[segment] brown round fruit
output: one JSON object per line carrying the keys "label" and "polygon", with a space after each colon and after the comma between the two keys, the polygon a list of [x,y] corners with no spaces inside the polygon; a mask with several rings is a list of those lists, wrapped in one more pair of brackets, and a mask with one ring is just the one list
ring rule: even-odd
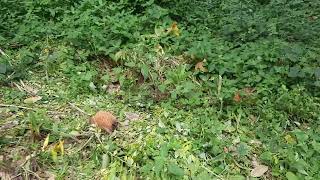
{"label": "brown round fruit", "polygon": [[91,116],[90,122],[91,124],[95,124],[98,127],[108,132],[109,133],[111,133],[115,130],[118,125],[118,123],[115,116],[112,113],[104,111],[98,111],[92,118]]}

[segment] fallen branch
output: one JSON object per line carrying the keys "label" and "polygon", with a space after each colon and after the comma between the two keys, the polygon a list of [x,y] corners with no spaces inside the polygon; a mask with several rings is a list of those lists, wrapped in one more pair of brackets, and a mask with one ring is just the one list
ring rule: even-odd
{"label": "fallen branch", "polygon": [[[0,107],[11,107],[20,109],[24,109],[29,110],[36,111],[36,109],[22,106],[7,104],[0,104]],[[62,112],[53,111],[47,110],[48,113],[63,114]]]}
{"label": "fallen branch", "polygon": [[21,109],[34,110],[33,108],[26,107],[22,106],[12,105],[4,104],[0,104],[0,107],[12,107]]}
{"label": "fallen branch", "polygon": [[0,129],[0,133],[6,131],[7,129],[11,129],[17,126],[19,123],[15,121],[11,122],[9,122],[3,125],[1,125]]}
{"label": "fallen branch", "polygon": [[5,56],[9,58],[9,57],[0,47],[0,54]]}
{"label": "fallen branch", "polygon": [[74,109],[78,111],[83,114],[85,114],[85,115],[89,116],[91,115],[87,113],[83,110],[78,107],[74,104],[69,102],[68,104]]}

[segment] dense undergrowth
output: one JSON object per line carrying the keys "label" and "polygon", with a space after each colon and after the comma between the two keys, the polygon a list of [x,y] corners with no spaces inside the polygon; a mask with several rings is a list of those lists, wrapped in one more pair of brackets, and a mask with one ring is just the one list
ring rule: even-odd
{"label": "dense undergrowth", "polygon": [[[49,153],[41,152],[35,157],[42,170],[54,171],[60,179],[72,176],[82,178],[103,177],[113,179],[117,177],[163,179],[188,177],[192,179],[216,178],[221,179],[244,179],[249,176],[255,160],[270,168],[260,179],[320,179],[319,157],[320,153],[319,125],[320,49],[320,3],[316,0],[272,0],[262,1],[230,0],[178,1],[128,0],[110,1],[94,0],[68,1],[54,0],[20,1],[2,0],[0,6],[0,62],[1,104],[20,104],[27,94],[16,91],[13,87],[13,83],[23,80],[41,84],[44,102],[56,108],[64,106],[70,101],[80,104],[89,111],[99,108],[109,108],[123,116],[124,111],[138,111],[145,114],[143,121],[126,130],[121,130],[114,138],[104,137],[103,144],[99,138],[90,141],[87,150],[74,145],[69,147],[69,154],[58,162],[52,162]],[[20,130],[15,130],[14,135],[1,139],[0,146],[4,152],[28,142],[28,134],[23,134],[31,129],[28,124],[41,124],[35,127],[43,134],[52,134],[52,142],[67,138],[64,134],[87,131],[84,124],[79,122],[80,117],[67,113],[65,118],[71,123],[50,123],[51,115],[41,111],[40,107],[34,112],[21,112],[16,109],[2,109],[4,125],[12,113],[22,120]],[[26,154],[40,149],[43,137],[25,150]],[[108,90],[112,85],[122,89],[111,96]],[[102,163],[105,154],[111,157],[108,165]],[[96,107],[88,104],[92,101],[97,103]],[[44,124],[35,119],[46,119]],[[5,154],[13,162],[15,158]],[[85,173],[75,175],[76,170]],[[104,105],[102,101],[112,104]]]}

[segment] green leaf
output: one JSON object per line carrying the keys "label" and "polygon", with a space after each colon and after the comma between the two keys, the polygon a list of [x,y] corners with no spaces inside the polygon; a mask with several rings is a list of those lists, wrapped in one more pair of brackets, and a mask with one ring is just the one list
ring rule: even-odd
{"label": "green leaf", "polygon": [[0,66],[0,74],[5,74],[7,70],[7,65],[3,63],[1,63]]}
{"label": "green leaf", "polygon": [[320,67],[316,68],[314,73],[316,78],[320,78],[320,68],[318,68]]}
{"label": "green leaf", "polygon": [[261,159],[263,160],[272,162],[272,157],[273,159],[272,154],[273,153],[266,151],[268,152],[263,152],[260,156]]}
{"label": "green leaf", "polygon": [[168,167],[169,173],[170,173],[177,176],[183,176],[184,174],[184,170],[175,164],[172,163],[168,165]]}
{"label": "green leaf", "polygon": [[146,79],[149,77],[149,67],[147,65],[143,64],[141,68],[141,72],[145,80]]}
{"label": "green leaf", "polygon": [[245,180],[246,178],[244,176],[240,175],[236,175],[232,176],[228,179],[233,180]]}
{"label": "green leaf", "polygon": [[105,82],[109,82],[110,80],[110,75],[106,74],[107,75],[103,75],[101,78],[101,80],[103,80]]}
{"label": "green leaf", "polygon": [[294,78],[294,77],[298,77],[300,71],[300,67],[293,67],[289,69],[289,71],[288,76]]}
{"label": "green leaf", "polygon": [[160,92],[164,93],[166,89],[166,85],[164,84],[162,84],[158,86],[158,88],[160,91]]}
{"label": "green leaf", "polygon": [[127,62],[126,61],[125,66],[127,66],[132,68],[136,66],[137,65],[133,62]]}
{"label": "green leaf", "polygon": [[320,143],[319,143],[315,141],[314,141],[310,144],[312,144],[313,149],[319,153],[320,153]]}
{"label": "green leaf", "polygon": [[160,156],[163,157],[167,157],[168,156],[168,152],[169,148],[168,148],[167,144],[163,144],[160,149]]}
{"label": "green leaf", "polygon": [[28,104],[32,104],[42,99],[42,97],[38,96],[32,96],[34,97],[30,97],[24,100],[24,103]]}
{"label": "green leaf", "polygon": [[159,174],[163,169],[165,162],[165,158],[161,157],[159,157],[159,156],[155,158],[154,171],[158,176]]}
{"label": "green leaf", "polygon": [[299,143],[302,143],[308,140],[308,135],[304,132],[300,130],[295,130],[294,133]]}
{"label": "green leaf", "polygon": [[245,143],[240,143],[238,147],[237,148],[237,152],[239,155],[240,156],[244,156],[248,155],[250,151],[250,147]]}
{"label": "green leaf", "polygon": [[290,180],[299,180],[299,179],[295,174],[291,172],[287,172],[286,175],[287,179]]}

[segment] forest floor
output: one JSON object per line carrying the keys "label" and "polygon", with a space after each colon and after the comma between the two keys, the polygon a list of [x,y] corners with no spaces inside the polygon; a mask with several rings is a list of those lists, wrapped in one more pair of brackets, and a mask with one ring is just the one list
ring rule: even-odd
{"label": "forest floor", "polygon": [[[158,178],[170,178],[177,179],[191,177],[198,179],[212,178],[221,179],[246,179],[242,174],[248,174],[253,179],[258,177],[267,179],[271,177],[271,167],[259,160],[281,162],[282,153],[298,153],[302,143],[310,139],[311,146],[317,150],[320,144],[315,141],[318,137],[315,133],[320,127],[311,127],[306,123],[293,122],[298,127],[291,131],[272,131],[267,134],[262,134],[269,128],[276,128],[277,124],[271,124],[260,118],[260,114],[254,114],[239,106],[224,110],[223,115],[219,114],[220,107],[200,107],[192,109],[180,108],[175,107],[174,103],[156,103],[149,105],[143,102],[127,100],[131,90],[124,91],[113,87],[103,94],[92,91],[74,97],[70,88],[69,79],[63,74],[58,73],[49,75],[44,72],[36,73],[29,71],[32,78],[11,84],[11,87],[4,87],[0,89],[1,99],[0,105],[1,123],[1,176],[30,178],[85,179],[97,178],[114,179],[118,177],[122,179],[133,179],[147,177],[151,179]],[[89,117],[100,110],[110,111],[116,116],[120,124],[112,134],[108,134],[89,124]],[[270,116],[274,110],[271,103],[267,104],[261,109]],[[284,149],[278,154],[274,154],[270,151],[274,148]],[[296,177],[292,172],[288,172],[286,176]],[[216,162],[220,162],[218,167],[211,166]],[[211,136],[216,138],[210,140]]]}
{"label": "forest floor", "polygon": [[[320,35],[320,1],[257,0],[253,1],[231,0],[187,0],[181,1],[127,0],[115,1],[87,0],[73,1],[57,0],[19,1],[1,0],[0,10],[0,179],[105,179],[109,180],[162,179],[198,179],[245,180],[268,179],[309,180],[320,179]],[[89,123],[89,119],[99,111],[109,111],[119,122],[118,127],[110,134]]]}

